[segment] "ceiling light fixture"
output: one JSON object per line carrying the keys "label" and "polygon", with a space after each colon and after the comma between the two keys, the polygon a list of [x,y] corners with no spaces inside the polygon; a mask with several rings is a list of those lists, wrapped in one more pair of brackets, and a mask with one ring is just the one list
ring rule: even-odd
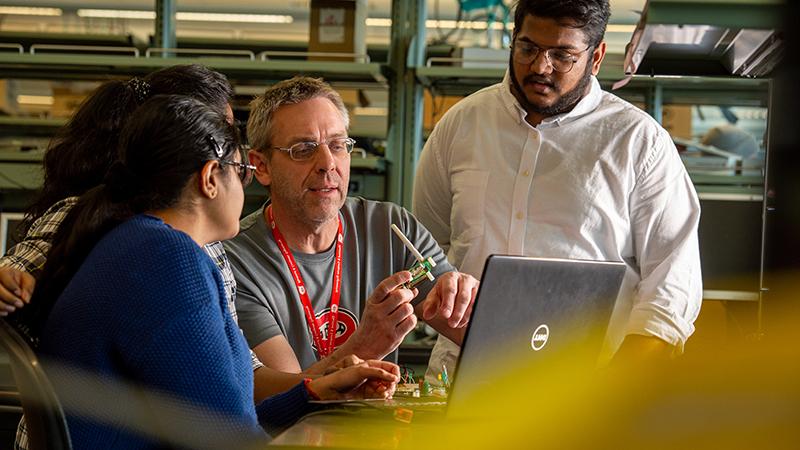
{"label": "ceiling light fixture", "polygon": [[293,23],[294,18],[290,15],[251,14],[238,14],[216,13],[181,12],[176,12],[176,20],[193,21],[231,22],[252,23],[288,24]]}
{"label": "ceiling light fixture", "polygon": [[617,33],[633,33],[636,28],[636,24],[608,24],[606,32]]}
{"label": "ceiling light fixture", "polygon": [[18,104],[30,105],[43,106],[52,106],[54,103],[54,96],[32,95],[17,95],[16,99]]}
{"label": "ceiling light fixture", "polygon": [[[468,20],[459,22],[454,20],[432,20],[430,19],[426,21],[426,27],[430,29],[440,28],[443,29],[452,29],[459,26],[467,29],[480,30],[486,30],[488,27],[486,21],[470,21]],[[614,33],[632,33],[635,29],[637,25],[619,24],[609,24],[607,27],[607,32]],[[367,18],[366,22],[367,26],[380,27],[391,27],[393,21],[388,18]],[[501,22],[492,22],[492,30],[500,30],[504,27]],[[513,30],[513,23],[510,22],[505,25],[508,30]]]}
{"label": "ceiling light fixture", "polygon": [[63,12],[60,8],[31,7],[2,6],[0,6],[0,15],[21,15],[44,16],[62,16]]}
{"label": "ceiling light fixture", "polygon": [[92,18],[132,19],[153,20],[157,17],[155,11],[129,10],[116,10],[94,9],[78,9],[76,13],[79,17]]}
{"label": "ceiling light fixture", "polygon": [[[257,23],[288,24],[293,23],[294,19],[289,15],[251,14],[204,13],[196,12],[176,12],[176,20],[181,21],[231,22],[244,23]],[[130,10],[80,9],[76,11],[79,17],[96,18],[143,19],[141,20],[153,20],[157,17],[155,11]]]}

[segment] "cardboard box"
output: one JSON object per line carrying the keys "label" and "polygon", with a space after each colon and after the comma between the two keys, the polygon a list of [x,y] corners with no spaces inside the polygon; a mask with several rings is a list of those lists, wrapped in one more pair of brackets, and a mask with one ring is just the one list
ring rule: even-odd
{"label": "cardboard box", "polygon": [[[366,0],[312,0],[311,5],[309,42],[308,49],[310,53],[322,52],[327,53],[343,53],[359,55],[366,55],[366,30],[367,4]],[[363,58],[349,56],[323,55],[309,55],[308,60],[314,60],[360,62],[366,62]]]}
{"label": "cardboard box", "polygon": [[688,105],[667,105],[663,107],[662,122],[663,127],[669,132],[671,136],[687,139],[692,139],[692,106]]}
{"label": "cardboard box", "polygon": [[423,129],[429,131],[433,129],[436,124],[447,111],[459,101],[465,97],[457,96],[442,96],[440,95],[434,98],[427,89],[425,90],[423,100]]}
{"label": "cardboard box", "polygon": [[53,87],[52,91],[53,91],[54,102],[50,109],[50,116],[56,118],[70,118],[78,108],[86,97],[88,94],[81,92],[75,92],[69,88],[61,87]]}

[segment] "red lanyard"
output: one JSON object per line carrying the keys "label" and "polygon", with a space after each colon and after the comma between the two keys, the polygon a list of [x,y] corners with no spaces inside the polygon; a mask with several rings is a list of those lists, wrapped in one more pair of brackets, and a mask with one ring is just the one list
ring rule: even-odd
{"label": "red lanyard", "polygon": [[323,342],[320,328],[298,266],[283,236],[276,225],[271,205],[267,209],[269,222],[274,238],[294,279],[295,285],[303,306],[307,322],[311,330],[313,339],[321,360],[330,355],[334,350],[338,324],[338,310],[340,297],[343,239],[343,228],[340,218],[338,225],[338,232],[336,241],[334,269],[330,311],[328,325],[328,338],[327,343]]}

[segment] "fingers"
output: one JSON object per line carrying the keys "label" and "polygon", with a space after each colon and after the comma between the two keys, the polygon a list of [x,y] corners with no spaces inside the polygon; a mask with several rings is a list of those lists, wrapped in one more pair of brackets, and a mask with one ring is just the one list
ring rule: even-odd
{"label": "fingers", "polygon": [[459,279],[458,287],[451,315],[448,320],[448,325],[453,328],[457,328],[463,321],[466,326],[465,318],[468,322],[469,317],[466,313],[472,304],[476,293],[477,280],[466,274],[460,274]]}
{"label": "fingers", "polygon": [[411,332],[416,326],[418,321],[416,315],[412,314],[407,317],[401,322],[397,325],[396,330],[401,339]]}
{"label": "fingers", "polygon": [[427,300],[423,310],[423,316],[425,320],[431,320],[438,316],[448,319],[451,315],[455,301],[456,294],[458,293],[458,273],[454,272],[449,272],[439,277]]}
{"label": "fingers", "polygon": [[408,271],[400,271],[383,280],[375,289],[368,300],[374,303],[381,303],[390,293],[394,291],[403,284],[411,280],[411,273]]}
{"label": "fingers", "polygon": [[471,300],[467,309],[459,323],[456,328],[464,328],[468,324],[472,314],[474,305],[474,300],[477,294],[478,286],[476,285],[473,289],[471,295]]}
{"label": "fingers", "polygon": [[11,312],[15,311],[17,307],[21,307],[24,305],[21,299],[17,296],[8,290],[4,284],[0,281],[0,316],[4,316]]}
{"label": "fingers", "polygon": [[399,380],[399,374],[395,374],[378,367],[372,367],[368,365],[360,365],[355,368],[359,377],[361,382],[368,380],[375,380],[395,383]]}
{"label": "fingers", "polygon": [[396,324],[395,326],[398,326],[407,318],[414,315],[414,308],[410,303],[406,302],[400,305],[390,314],[388,318],[390,322]]}
{"label": "fingers", "polygon": [[345,357],[335,365],[340,368],[344,368],[360,364],[365,362],[355,355],[351,354]]}
{"label": "fingers", "polygon": [[9,268],[2,268],[0,271],[0,313],[6,313],[4,315],[24,306],[22,295],[24,291],[20,285],[22,279],[21,275],[28,275],[17,270]]}
{"label": "fingers", "polygon": [[384,370],[393,374],[399,378],[400,376],[400,369],[398,365],[394,363],[388,361],[380,360],[376,360],[371,360],[364,361],[368,366],[378,368]]}
{"label": "fingers", "polygon": [[26,304],[29,303],[32,297],[35,286],[35,278],[31,274],[21,271],[17,272],[20,291],[18,295]]}
{"label": "fingers", "polygon": [[384,399],[391,398],[396,388],[396,383],[389,383],[370,380],[364,386],[362,394],[363,398],[371,399],[380,398]]}

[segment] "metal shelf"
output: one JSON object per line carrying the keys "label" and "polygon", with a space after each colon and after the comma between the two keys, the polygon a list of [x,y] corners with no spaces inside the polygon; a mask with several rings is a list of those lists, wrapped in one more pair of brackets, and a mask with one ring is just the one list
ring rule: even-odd
{"label": "metal shelf", "polygon": [[0,136],[9,136],[16,137],[22,135],[29,137],[50,137],[62,126],[68,121],[65,119],[49,119],[29,117],[0,116]]}
{"label": "metal shelf", "polygon": [[[610,92],[632,101],[645,101],[649,91],[653,89],[662,89],[662,104],[702,104],[748,106],[766,106],[768,102],[769,80],[756,79],[709,77],[664,77],[634,76],[624,87]],[[507,69],[477,68],[467,68],[451,66],[430,66],[416,68],[416,77],[426,88],[435,90],[437,94],[462,96],[470,94],[482,88],[501,81]],[[599,73],[598,78],[602,86],[608,90],[612,84],[622,78],[622,71],[610,68]],[[604,65],[614,63],[607,60]]]}
{"label": "metal shelf", "polygon": [[329,82],[342,82],[387,85],[383,64],[371,62],[342,62],[287,60],[254,61],[229,57],[142,57],[107,55],[95,55],[83,53],[73,54],[56,54],[0,53],[0,69],[6,78],[32,78],[105,80],[110,75],[122,76],[143,75],[162,68],[179,64],[201,63],[226,74],[232,80],[240,79],[262,81],[269,81],[286,79],[299,74],[314,76],[322,76]]}

